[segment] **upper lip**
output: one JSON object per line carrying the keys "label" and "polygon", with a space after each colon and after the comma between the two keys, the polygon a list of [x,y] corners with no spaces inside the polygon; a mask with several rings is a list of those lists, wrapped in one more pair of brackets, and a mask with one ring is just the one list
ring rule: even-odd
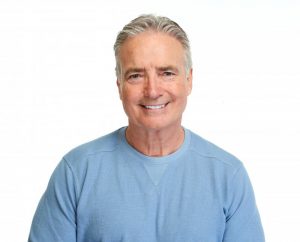
{"label": "upper lip", "polygon": [[148,104],[143,103],[140,105],[145,106],[159,106],[166,105],[169,103],[167,102],[163,103],[153,104],[148,103],[150,104],[146,103]]}
{"label": "upper lip", "polygon": [[165,104],[158,104],[154,105],[150,104],[148,105],[144,105],[142,106],[150,107],[161,106],[165,106]]}
{"label": "upper lip", "polygon": [[159,109],[164,108],[168,105],[168,101],[167,103],[155,104],[141,104],[142,107],[148,109]]}

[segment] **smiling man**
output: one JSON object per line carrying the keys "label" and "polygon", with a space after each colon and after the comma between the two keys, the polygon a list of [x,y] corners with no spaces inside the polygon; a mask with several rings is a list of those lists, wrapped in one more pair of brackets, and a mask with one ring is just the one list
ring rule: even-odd
{"label": "smiling man", "polygon": [[181,118],[187,102],[187,97],[190,93],[192,88],[192,69],[186,66],[185,50],[180,42],[170,35],[154,30],[148,30],[133,37],[129,38],[120,46],[119,51],[116,55],[119,66],[117,82],[121,99],[123,103],[124,109],[128,117],[129,123],[126,133],[127,141],[140,152],[149,156],[161,156],[170,154],[177,150],[184,140],[184,131],[181,125]]}
{"label": "smiling man", "polygon": [[52,175],[47,189],[40,202],[33,221],[29,237],[30,242],[66,241],[71,242],[97,241],[108,242],[116,241],[131,242],[155,241],[168,242],[264,242],[264,236],[251,184],[244,167],[238,159],[187,129],[182,127],[181,121],[192,86],[192,63],[188,38],[182,28],[175,22],[165,17],[149,15],[142,15],[126,25],[117,37],[115,45],[117,84],[121,101],[128,118],[128,126],[76,148],[64,156]]}

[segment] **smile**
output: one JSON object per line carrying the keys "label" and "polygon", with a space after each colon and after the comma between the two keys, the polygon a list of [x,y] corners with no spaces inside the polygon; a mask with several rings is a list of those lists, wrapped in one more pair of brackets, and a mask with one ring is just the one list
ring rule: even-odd
{"label": "smile", "polygon": [[144,108],[152,110],[155,110],[164,108],[167,104],[161,104],[159,105],[142,105]]}

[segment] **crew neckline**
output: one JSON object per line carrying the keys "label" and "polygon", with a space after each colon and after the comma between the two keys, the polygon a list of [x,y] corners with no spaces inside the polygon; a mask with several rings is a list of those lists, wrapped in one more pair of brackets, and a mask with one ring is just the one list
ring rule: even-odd
{"label": "crew neckline", "polygon": [[134,147],[129,144],[126,138],[125,131],[126,133],[127,126],[120,129],[120,135],[122,144],[126,147],[126,149],[130,154],[134,156],[140,160],[144,161],[144,162],[156,164],[167,163],[178,158],[180,156],[186,151],[189,146],[191,137],[190,131],[186,128],[182,127],[184,131],[184,140],[183,142],[177,150],[170,154],[163,156],[155,157],[157,156],[148,156],[135,149]]}

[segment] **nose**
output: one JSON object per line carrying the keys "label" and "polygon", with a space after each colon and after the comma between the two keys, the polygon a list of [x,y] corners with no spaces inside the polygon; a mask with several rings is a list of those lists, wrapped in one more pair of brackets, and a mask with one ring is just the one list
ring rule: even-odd
{"label": "nose", "polygon": [[160,82],[158,77],[154,75],[149,75],[146,80],[144,86],[144,96],[151,99],[156,99],[162,95],[162,90]]}

